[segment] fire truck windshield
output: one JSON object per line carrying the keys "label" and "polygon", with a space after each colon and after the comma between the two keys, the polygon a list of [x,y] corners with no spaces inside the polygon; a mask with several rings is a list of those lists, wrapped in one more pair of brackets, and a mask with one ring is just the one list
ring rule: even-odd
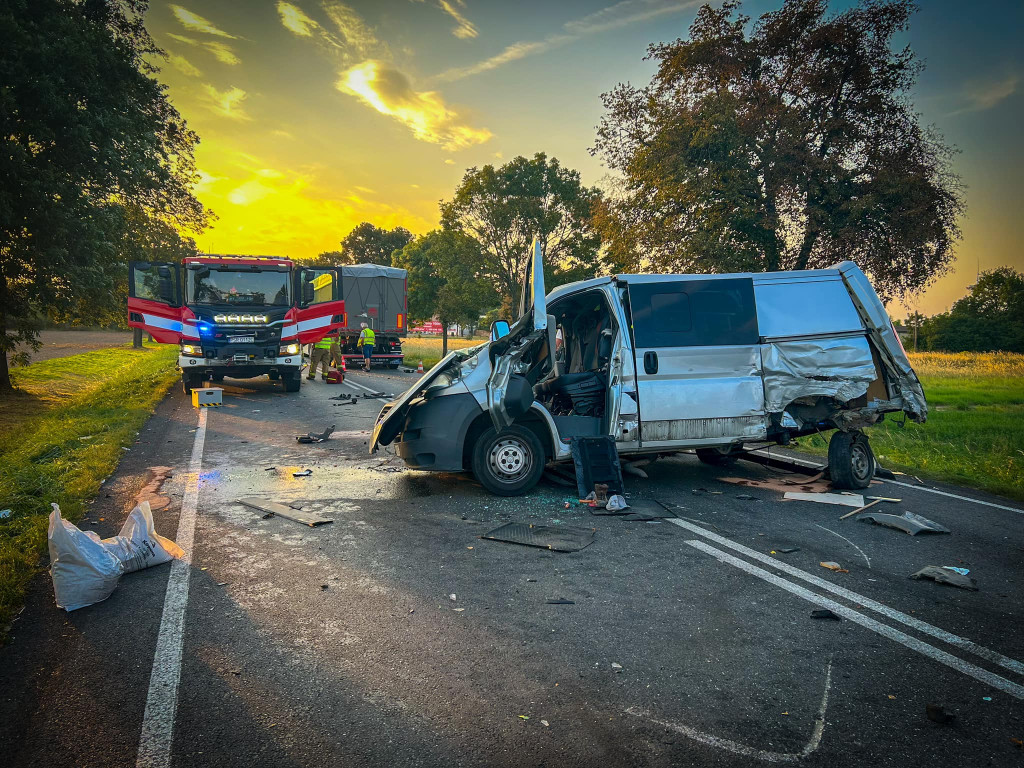
{"label": "fire truck windshield", "polygon": [[189,270],[187,281],[187,303],[197,305],[268,306],[290,306],[289,271],[236,271],[203,268]]}

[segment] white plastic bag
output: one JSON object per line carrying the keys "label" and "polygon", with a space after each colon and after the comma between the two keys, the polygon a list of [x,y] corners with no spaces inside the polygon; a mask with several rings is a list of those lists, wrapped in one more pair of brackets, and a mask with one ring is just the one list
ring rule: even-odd
{"label": "white plastic bag", "polygon": [[606,505],[606,509],[610,511],[620,511],[630,507],[622,495],[615,494],[610,497]]}
{"label": "white plastic bag", "polygon": [[95,533],[82,531],[70,522],[63,520],[58,504],[52,503],[53,510],[49,518],[48,545],[51,562],[50,568],[57,606],[72,611],[104,600],[113,592],[123,571],[123,564],[101,541]]}
{"label": "white plastic bag", "polygon": [[171,561],[171,559],[184,557],[184,551],[173,541],[161,536],[155,532],[154,523],[149,501],[144,501],[131,511],[118,536],[102,540],[102,544],[122,562],[125,574]]}

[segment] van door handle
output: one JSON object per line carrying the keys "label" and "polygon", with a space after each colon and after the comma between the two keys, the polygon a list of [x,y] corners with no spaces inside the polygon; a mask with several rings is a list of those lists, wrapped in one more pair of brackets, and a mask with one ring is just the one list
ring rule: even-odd
{"label": "van door handle", "polygon": [[652,375],[657,374],[658,370],[658,360],[657,353],[653,351],[647,351],[644,355],[644,369],[647,374]]}

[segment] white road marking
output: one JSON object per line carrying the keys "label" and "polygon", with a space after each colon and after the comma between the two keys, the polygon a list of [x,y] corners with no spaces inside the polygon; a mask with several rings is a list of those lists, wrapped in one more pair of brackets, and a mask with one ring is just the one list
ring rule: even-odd
{"label": "white road marking", "polygon": [[[1008,506],[972,498],[943,491],[933,488],[892,480],[876,477],[880,482],[887,483],[915,490],[951,498],[993,508],[1024,514],[1024,510]],[[827,468],[827,466],[786,455],[786,460],[805,467],[821,471]],[[750,453],[771,458],[769,453],[755,450]]]}
{"label": "white road marking", "polygon": [[1014,512],[1020,514],[1024,514],[1024,510],[1019,509],[1003,505],[967,497],[930,488],[893,480],[882,480],[884,482],[916,490],[956,499],[1002,510]]}
{"label": "white road marking", "polygon": [[183,558],[172,562],[157,641],[136,761],[137,768],[165,768],[170,766],[182,658],[185,612],[187,606],[200,478],[207,422],[208,409],[201,408],[199,415],[175,540],[185,553]]}
{"label": "white road marking", "polygon": [[825,716],[830,688],[832,660],[830,659],[826,669],[824,693],[815,720],[810,739],[801,751],[796,753],[781,753],[762,750],[699,731],[689,726],[653,718],[650,711],[632,707],[625,710],[627,714],[642,718],[683,735],[698,742],[746,757],[749,757],[772,763],[785,763],[796,762],[810,755],[819,747],[826,726]]}
{"label": "white road marking", "polygon": [[729,564],[814,604],[827,608],[835,613],[925,656],[994,688],[1005,692],[1018,699],[1024,700],[1024,686],[1020,685],[961,659],[887,625],[881,623],[842,604],[811,591],[705,543],[697,540],[686,540],[686,544],[714,557],[724,563]]}
{"label": "white road marking", "polygon": [[834,584],[788,564],[707,530],[699,526],[678,518],[671,518],[667,521],[715,542],[842,597],[863,607],[876,612],[949,644],[955,646],[1019,674],[1024,674],[1024,663],[1005,656],[995,651],[920,620],[852,591]]}
{"label": "white road marking", "polygon": [[858,551],[865,560],[867,564],[868,569],[871,569],[871,562],[869,557],[855,543],[838,533],[818,524],[814,525],[840,538],[845,541]]}

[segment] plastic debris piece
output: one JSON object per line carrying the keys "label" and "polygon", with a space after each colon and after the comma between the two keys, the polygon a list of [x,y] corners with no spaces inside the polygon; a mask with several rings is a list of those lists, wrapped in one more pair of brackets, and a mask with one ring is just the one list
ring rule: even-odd
{"label": "plastic debris piece", "polygon": [[831,561],[820,561],[820,566],[833,571],[843,573],[849,573],[849,570],[841,567],[838,563]]}
{"label": "plastic debris piece", "polygon": [[948,566],[943,566],[943,568],[953,571],[962,575],[966,576],[970,573],[969,569],[960,567]]}
{"label": "plastic debris piece", "polygon": [[541,724],[546,727],[549,727],[549,722],[546,720],[540,720]]}
{"label": "plastic debris piece", "polygon": [[563,598],[553,598],[545,600],[546,604],[559,605],[574,605],[575,601]]}
{"label": "plastic debris piece", "polygon": [[926,714],[929,720],[942,724],[951,724],[956,719],[956,715],[948,710],[941,704],[930,703],[926,705]]}
{"label": "plastic debris piece", "polygon": [[304,477],[309,476],[313,474],[311,469],[307,469],[297,472],[293,472],[293,477]]}
{"label": "plastic debris piece", "polygon": [[523,715],[519,715],[518,717],[523,720],[529,720],[530,718],[529,716]]}
{"label": "plastic debris piece", "polygon": [[9,518],[12,514],[12,509],[8,508],[9,509],[0,510],[0,519]]}
{"label": "plastic debris piece", "polygon": [[989,702],[993,701],[992,700],[992,697],[991,697],[985,696],[987,697],[982,697],[984,701]]}
{"label": "plastic debris piece", "polygon": [[837,615],[828,609],[816,609],[811,612],[811,618],[818,619],[840,621],[841,617]]}
{"label": "plastic debris piece", "polygon": [[615,662],[611,662],[611,668],[613,669],[620,670],[624,668],[619,664]]}
{"label": "plastic debris piece", "polygon": [[784,548],[777,548],[776,552],[783,554],[788,554],[797,552],[801,551],[799,547],[788,547]]}
{"label": "plastic debris piece", "polygon": [[932,580],[939,584],[944,584],[974,591],[978,591],[977,582],[969,576],[961,574],[943,567],[933,566],[926,566],[909,577],[916,580],[927,579]]}
{"label": "plastic debris piece", "polygon": [[271,467],[267,467],[263,470],[266,471],[271,471],[276,470],[276,467],[272,466]]}
{"label": "plastic debris piece", "polygon": [[948,534],[952,532],[940,524],[911,512],[905,512],[901,515],[880,514],[876,513],[861,515],[858,520],[888,527],[903,531],[913,536],[923,532],[930,533],[943,533]]}
{"label": "plastic debris piece", "polygon": [[465,608],[460,608],[454,608],[453,611],[456,612],[464,612],[465,610]]}
{"label": "plastic debris piece", "polygon": [[452,601],[456,601],[457,599],[457,595],[454,593],[453,593],[449,595],[449,599]]}
{"label": "plastic debris piece", "polygon": [[604,508],[610,511],[619,511],[628,508],[628,505],[624,497],[618,494],[614,494],[609,498]]}

